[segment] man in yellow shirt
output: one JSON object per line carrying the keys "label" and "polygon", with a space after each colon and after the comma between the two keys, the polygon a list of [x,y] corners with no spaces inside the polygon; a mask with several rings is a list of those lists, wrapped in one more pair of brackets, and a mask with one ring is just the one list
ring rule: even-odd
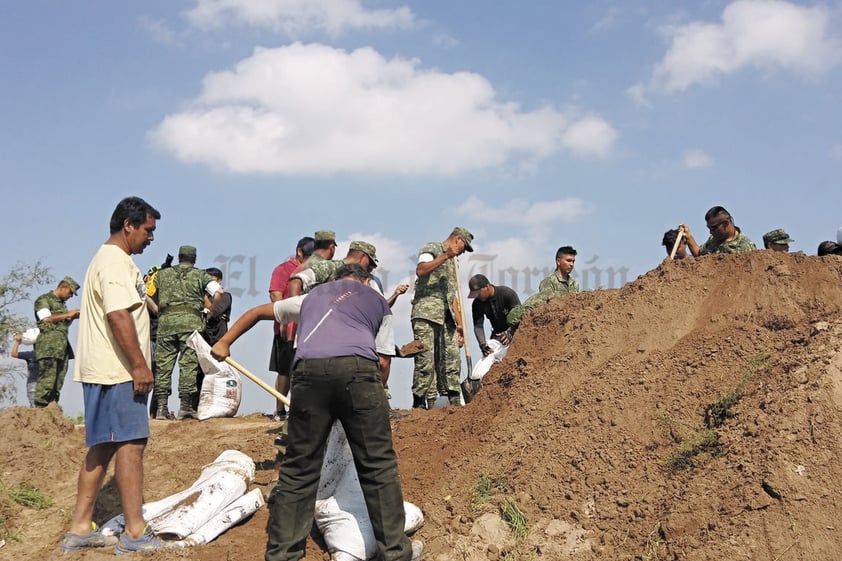
{"label": "man in yellow shirt", "polygon": [[[113,545],[116,553],[153,552],[162,546],[149,531],[143,516],[143,454],[150,433],[146,408],[147,396],[154,384],[150,364],[149,317],[145,306],[146,292],[142,275],[131,256],[142,252],[153,240],[159,212],[138,197],[128,197],[118,204],[110,220],[110,236],[92,259],[85,276],[80,315],[78,339],[78,356],[75,363],[74,380],[83,384],[86,444],[89,448],[78,477],[77,496],[69,533],[65,535],[60,547],[64,552]],[[115,474],[125,520],[125,529],[118,539],[100,534],[92,520],[94,503],[101,488],[112,457],[115,457]]]}

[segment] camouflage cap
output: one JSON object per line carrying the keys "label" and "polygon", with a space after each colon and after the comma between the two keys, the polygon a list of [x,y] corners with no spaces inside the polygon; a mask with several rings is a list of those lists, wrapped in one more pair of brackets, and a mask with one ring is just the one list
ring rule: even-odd
{"label": "camouflage cap", "polygon": [[794,242],[789,236],[783,229],[775,229],[763,235],[763,239],[764,243],[769,244],[788,244]]}
{"label": "camouflage cap", "polygon": [[349,246],[349,250],[356,250],[360,251],[364,253],[371,259],[374,264],[378,264],[378,260],[376,256],[376,250],[375,246],[367,242],[363,241],[352,241]]}
{"label": "camouflage cap", "polygon": [[473,252],[472,242],[474,237],[467,229],[457,226],[452,230],[451,236],[455,235],[461,238],[464,242],[466,251]]}
{"label": "camouflage cap", "polygon": [[314,237],[315,241],[336,241],[336,235],[334,231],[328,230],[320,230],[316,231]]}
{"label": "camouflage cap", "polygon": [[195,246],[183,245],[179,247],[178,254],[179,256],[196,257],[197,252]]}
{"label": "camouflage cap", "polygon": [[75,281],[72,277],[66,276],[62,279],[61,283],[66,284],[71,290],[74,296],[76,295],[80,287],[79,283]]}

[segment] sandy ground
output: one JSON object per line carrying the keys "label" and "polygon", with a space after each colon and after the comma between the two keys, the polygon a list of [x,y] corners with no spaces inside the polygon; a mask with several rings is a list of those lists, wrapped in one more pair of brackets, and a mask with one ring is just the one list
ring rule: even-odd
{"label": "sandy ground", "polygon": [[[505,360],[491,369],[481,394],[467,407],[411,412],[393,424],[406,499],[423,508],[427,523],[415,536],[425,542],[429,561],[576,559],[837,561],[840,556],[842,448],[842,259],[757,252],[740,256],[718,256],[665,264],[621,288],[558,298],[526,317]],[[11,537],[0,551],[0,559],[38,560],[54,558],[73,506],[77,471],[84,453],[84,430],[73,427],[56,406],[41,410],[12,408],[0,414],[3,429],[0,479],[7,487],[26,481],[51,496],[54,505],[38,510],[0,502],[0,522]],[[264,489],[273,476],[275,423],[259,414],[237,418],[176,422],[154,421],[146,459],[145,497],[152,501],[186,488],[224,448],[249,453],[258,466],[256,486]],[[147,558],[217,561],[264,558],[266,509],[206,546],[158,553]],[[109,477],[94,515],[101,523],[120,511],[116,488]],[[525,515],[524,535],[517,540],[501,518],[500,508],[507,500]],[[704,436],[710,446],[687,457],[684,470],[667,465],[679,450]],[[308,545],[307,560],[329,559],[317,535]],[[61,556],[90,560],[111,558],[112,553],[93,551]],[[496,482],[485,499],[472,492],[482,478]],[[705,419],[722,423],[709,429]]]}

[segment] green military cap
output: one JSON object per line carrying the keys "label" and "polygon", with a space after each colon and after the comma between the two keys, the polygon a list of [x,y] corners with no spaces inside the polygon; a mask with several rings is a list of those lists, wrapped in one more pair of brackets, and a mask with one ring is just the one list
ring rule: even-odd
{"label": "green military cap", "polygon": [[763,239],[764,243],[769,244],[788,244],[795,242],[789,236],[785,230],[781,229],[775,229],[763,235]]}
{"label": "green military cap", "polygon": [[61,282],[65,284],[71,288],[73,295],[76,295],[80,287],[79,283],[75,281],[71,276],[65,276]]}
{"label": "green military cap", "polygon": [[181,256],[196,257],[196,247],[187,245],[181,245],[178,251],[178,255]]}
{"label": "green military cap", "polygon": [[356,250],[360,251],[364,253],[371,259],[374,264],[378,264],[378,260],[376,256],[376,250],[375,246],[367,242],[361,241],[353,241],[349,246],[349,250]]}
{"label": "green military cap", "polygon": [[334,231],[328,230],[320,230],[316,231],[314,237],[315,241],[336,241],[336,235]]}
{"label": "green military cap", "polygon": [[461,238],[464,242],[466,251],[473,252],[472,242],[474,236],[467,229],[460,227],[455,227],[450,235],[455,235]]}

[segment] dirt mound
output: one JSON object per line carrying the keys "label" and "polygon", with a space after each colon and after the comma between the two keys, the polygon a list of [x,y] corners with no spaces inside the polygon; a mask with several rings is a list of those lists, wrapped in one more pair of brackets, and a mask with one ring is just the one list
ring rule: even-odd
{"label": "dirt mound", "polygon": [[[427,544],[426,560],[505,559],[786,559],[837,560],[839,542],[835,528],[842,514],[839,489],[842,427],[842,260],[758,251],[742,256],[717,256],[667,263],[622,288],[557,298],[525,317],[506,359],[493,367],[476,399],[468,407],[411,412],[393,426],[406,498],[423,508],[427,522],[418,534]],[[74,499],[76,473],[83,454],[83,433],[51,410],[12,409],[0,414],[5,436],[0,446],[7,459],[0,478],[7,487],[25,481],[49,494],[54,504],[42,510],[0,503],[0,521],[11,538],[0,554],[23,560],[50,558],[67,526]],[[274,422],[255,416],[201,422],[155,422],[146,458],[146,496],[152,501],[190,485],[204,466],[226,448],[242,450],[258,462],[258,483],[265,485],[272,477]],[[201,550],[161,552],[150,559],[262,559],[266,510]],[[113,483],[109,481],[95,517],[102,521],[118,510]],[[327,559],[325,552],[311,542],[307,560]],[[107,553],[85,552],[84,559],[111,558]]]}

